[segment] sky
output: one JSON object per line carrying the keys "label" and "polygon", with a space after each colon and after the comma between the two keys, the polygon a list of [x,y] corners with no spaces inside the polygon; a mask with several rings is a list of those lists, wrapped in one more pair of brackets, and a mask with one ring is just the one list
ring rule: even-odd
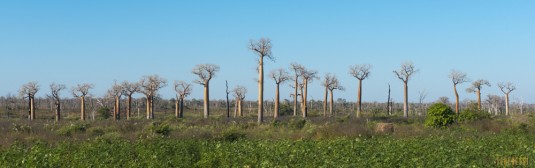
{"label": "sky", "polygon": [[[326,73],[336,74],[346,91],[335,91],[335,99],[341,98],[356,102],[357,79],[349,75],[349,66],[357,64],[372,64],[371,76],[363,82],[363,101],[369,102],[373,101],[386,102],[389,83],[394,101],[401,102],[403,98],[403,84],[393,73],[403,62],[413,62],[418,71],[409,82],[409,101],[416,102],[420,91],[428,92],[425,102],[432,102],[445,95],[454,100],[453,85],[448,76],[452,69],[467,73],[469,80],[486,79],[493,85],[482,90],[483,97],[489,94],[503,95],[497,86],[498,82],[510,81],[518,88],[511,93],[514,101],[535,102],[535,79],[532,73],[535,67],[535,1],[525,0],[502,1],[484,0],[466,1],[462,0],[440,1],[414,0],[399,1],[395,0],[360,1],[348,0],[333,1],[287,0],[215,1],[203,0],[163,1],[116,1],[100,0],[82,1],[60,0],[20,0],[16,1],[0,1],[0,96],[17,93],[21,85],[33,81],[39,82],[41,89],[36,96],[43,97],[50,92],[49,85],[53,82],[66,84],[69,89],[79,83],[93,83],[96,87],[90,92],[96,96],[103,96],[115,81],[138,81],[142,76],[156,74],[168,80],[168,85],[159,92],[165,98],[173,98],[175,94],[172,85],[175,80],[193,81],[197,78],[190,71],[195,65],[208,63],[220,65],[221,69],[210,83],[211,99],[224,99],[226,79],[231,89],[240,84],[248,89],[246,100],[257,100],[257,56],[247,48],[248,41],[263,38],[271,38],[275,61],[264,61],[266,74],[273,69],[289,67],[290,63],[296,62],[318,72],[321,78]],[[323,99],[324,90],[319,79],[312,82],[309,87],[309,99]],[[275,83],[266,76],[265,85],[265,99],[272,100],[275,93]],[[462,83],[458,87],[461,100],[476,99],[475,95],[464,91],[471,83]],[[193,93],[189,98],[202,99],[202,85],[194,84]],[[281,88],[281,99],[290,99],[291,88],[285,83]],[[71,91],[62,91],[63,97],[72,97]]]}

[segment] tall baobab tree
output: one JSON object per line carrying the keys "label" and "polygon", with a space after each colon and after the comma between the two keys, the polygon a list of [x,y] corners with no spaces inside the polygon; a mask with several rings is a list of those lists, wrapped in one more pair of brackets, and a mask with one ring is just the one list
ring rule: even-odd
{"label": "tall baobab tree", "polygon": [[284,69],[280,68],[281,69],[276,69],[271,71],[269,75],[270,78],[273,79],[276,85],[276,93],[275,104],[274,117],[276,120],[279,116],[279,107],[280,99],[279,90],[280,84],[285,82],[285,81],[289,80],[289,78],[288,74]]}
{"label": "tall baobab tree", "polygon": [[313,80],[313,79],[317,78],[317,71],[313,70],[308,70],[305,68],[303,68],[300,75],[302,79],[302,89],[304,89],[304,93],[302,90],[302,115],[305,119],[308,115],[307,96],[307,90],[308,84],[312,82]]}
{"label": "tall baobab tree", "polygon": [[456,98],[456,103],[455,110],[456,114],[459,114],[460,110],[459,103],[459,96],[457,90],[457,85],[463,83],[470,81],[467,78],[467,77],[466,73],[461,72],[456,70],[452,70],[450,74],[449,73],[449,78],[452,80],[453,84],[454,93]]}
{"label": "tall baobab tree", "polygon": [[93,84],[85,83],[83,84],[79,84],[71,89],[73,96],[77,98],[80,98],[81,104],[81,120],[84,121],[85,119],[85,97],[89,94],[89,90],[93,88],[94,86]]}
{"label": "tall baobab tree", "polygon": [[400,69],[396,71],[393,71],[399,79],[403,81],[404,85],[404,117],[408,117],[409,104],[408,103],[408,82],[414,73],[418,72],[417,71],[415,68],[414,64],[412,62],[408,62],[402,64]]}
{"label": "tall baobab tree", "polygon": [[346,89],[342,86],[341,86],[339,81],[335,75],[334,74],[331,78],[330,82],[328,86],[328,90],[330,91],[330,95],[329,112],[331,116],[332,116],[334,112],[334,96],[333,91],[336,90],[340,90],[342,91]]}
{"label": "tall baobab tree", "polygon": [[327,117],[327,106],[329,91],[329,87],[332,82],[333,78],[333,77],[330,73],[326,73],[328,74],[325,74],[324,79],[321,85],[325,87],[325,92],[324,96],[323,109],[324,117]]}
{"label": "tall baobab tree", "polygon": [[371,65],[367,64],[363,64],[359,65],[355,65],[350,67],[350,74],[356,78],[357,78],[359,82],[358,89],[358,94],[357,98],[358,98],[357,114],[357,118],[359,118],[361,114],[362,110],[362,81],[367,78],[369,77],[370,73]]}
{"label": "tall baobab tree", "polygon": [[503,83],[498,83],[498,86],[503,93],[504,93],[505,97],[506,113],[506,115],[509,115],[509,95],[512,91],[516,90],[516,87],[510,82],[505,83],[501,82]]}
{"label": "tall baobab tree", "polygon": [[218,65],[210,64],[200,64],[195,66],[191,72],[199,77],[199,79],[194,81],[194,82],[204,86],[204,118],[208,118],[209,116],[209,83],[212,78],[215,77],[215,73],[219,71],[220,67]]}
{"label": "tall baobab tree", "polygon": [[191,84],[188,83],[184,81],[175,81],[174,84],[174,88],[177,94],[176,96],[175,109],[175,116],[179,118],[183,118],[184,114],[184,98],[191,94],[192,91]]}
{"label": "tall baobab tree", "polygon": [[151,75],[149,76],[143,76],[139,83],[141,89],[140,92],[144,94],[146,97],[146,114],[147,119],[154,119],[154,98],[157,94],[157,91],[167,85],[167,80],[158,76],[159,75]]}
{"label": "tall baobab tree", "polygon": [[236,105],[238,110],[237,111],[238,114],[236,114],[235,112],[234,117],[239,116],[243,116],[243,112],[242,109],[243,105],[243,101],[245,97],[246,92],[247,94],[247,89],[243,86],[238,85],[238,86],[233,90],[234,96],[236,100],[237,105]]}
{"label": "tall baobab tree", "polygon": [[26,84],[25,84],[20,88],[19,93],[23,98],[28,98],[29,101],[28,102],[29,110],[28,117],[30,120],[34,120],[35,118],[35,103],[34,101],[35,95],[39,90],[40,88],[37,82],[30,82]]}
{"label": "tall baobab tree", "polygon": [[108,95],[114,99],[114,108],[113,116],[115,120],[119,120],[120,118],[120,100],[123,94],[124,95],[126,93],[124,87],[116,82],[111,86],[113,87],[108,90]]}
{"label": "tall baobab tree", "polygon": [[473,82],[471,87],[470,87],[465,90],[469,93],[476,93],[478,100],[477,99],[478,105],[478,110],[481,110],[482,106],[481,101],[481,90],[483,86],[487,86],[490,87],[491,85],[488,80],[480,79]]}
{"label": "tall baobab tree", "polygon": [[132,95],[140,91],[140,87],[139,83],[135,82],[131,83],[133,82],[124,81],[122,84],[122,86],[124,90],[124,94],[127,98],[126,118],[128,120],[130,117],[132,112],[131,108],[132,100]]}
{"label": "tall baobab tree", "polygon": [[264,74],[263,65],[264,65],[263,61],[264,57],[266,57],[271,60],[274,60],[274,58],[271,51],[272,46],[271,42],[269,38],[261,38],[259,41],[251,40],[250,41],[248,48],[254,52],[258,57],[258,69],[257,69],[259,74],[258,79],[258,121],[256,122],[260,123],[263,122],[263,104],[264,82]]}
{"label": "tall baobab tree", "polygon": [[53,99],[55,107],[55,120],[58,121],[61,119],[61,105],[60,96],[59,92],[67,88],[66,87],[66,86],[62,84],[59,84],[53,83],[50,85],[51,95],[47,96]]}
{"label": "tall baobab tree", "polygon": [[290,66],[290,68],[294,73],[294,77],[292,80],[294,81],[294,85],[292,86],[294,89],[293,97],[294,99],[293,103],[294,103],[293,111],[293,115],[296,116],[297,114],[298,95],[299,85],[299,79],[301,72],[304,68],[303,66],[296,63],[292,63]]}

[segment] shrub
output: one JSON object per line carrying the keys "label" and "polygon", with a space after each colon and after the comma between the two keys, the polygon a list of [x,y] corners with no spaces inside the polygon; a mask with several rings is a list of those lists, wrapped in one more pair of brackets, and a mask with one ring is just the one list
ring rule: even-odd
{"label": "shrub", "polygon": [[458,117],[458,121],[462,122],[463,121],[472,121],[486,119],[490,118],[490,114],[484,111],[479,110],[475,109],[465,109],[460,113]]}
{"label": "shrub", "polygon": [[70,125],[64,126],[59,129],[58,132],[60,135],[64,135],[69,136],[73,134],[74,133],[81,133],[85,132],[88,126],[88,124],[84,123],[71,123]]}
{"label": "shrub", "polygon": [[443,128],[448,126],[454,123],[455,117],[455,115],[451,108],[447,105],[442,103],[435,103],[428,108],[428,113],[425,121],[425,125],[429,127],[439,128]]}
{"label": "shrub", "polygon": [[289,126],[291,128],[298,129],[302,129],[305,125],[306,124],[306,120],[304,119],[292,119],[291,121],[290,119]]}
{"label": "shrub", "polygon": [[103,119],[107,119],[111,117],[111,113],[109,108],[107,107],[100,107],[97,111],[101,118]]}
{"label": "shrub", "polygon": [[153,133],[159,134],[164,136],[168,136],[171,131],[171,130],[169,125],[165,123],[153,122],[152,125],[151,129]]}

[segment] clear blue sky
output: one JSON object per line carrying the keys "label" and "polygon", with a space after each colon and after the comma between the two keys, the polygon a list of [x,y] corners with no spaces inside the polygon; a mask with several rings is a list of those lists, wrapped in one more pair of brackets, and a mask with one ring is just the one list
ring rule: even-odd
{"label": "clear blue sky", "polygon": [[[21,85],[30,81],[38,81],[43,89],[37,95],[41,97],[49,92],[48,85],[53,82],[64,83],[70,88],[78,83],[88,82],[96,84],[93,94],[101,97],[115,80],[137,81],[143,75],[158,74],[169,81],[169,85],[160,92],[165,98],[173,98],[172,80],[192,81],[196,78],[190,71],[196,64],[211,63],[221,65],[221,70],[211,83],[211,99],[224,99],[224,81],[228,80],[231,87],[239,84],[248,87],[247,100],[255,100],[257,96],[256,73],[256,56],[246,48],[249,40],[267,37],[272,39],[275,62],[266,61],[266,72],[279,67],[288,67],[291,62],[297,62],[320,72],[320,76],[328,72],[336,74],[347,90],[335,93],[335,98],[341,97],[351,101],[356,101],[357,80],[348,74],[349,65],[367,63],[373,65],[371,77],[364,81],[364,101],[386,101],[388,83],[392,84],[392,96],[398,102],[402,100],[402,83],[392,72],[404,62],[412,61],[420,71],[409,83],[410,101],[417,101],[418,91],[425,90],[429,93],[426,101],[434,101],[441,96],[453,97],[452,83],[447,76],[452,69],[466,72],[470,79],[488,79],[494,86],[490,88],[484,88],[483,95],[500,93],[495,83],[502,81],[512,81],[519,89],[513,92],[513,97],[521,98],[530,103],[535,101],[534,77],[535,63],[535,1],[524,0],[504,1],[477,0],[469,1],[352,1],[288,1],[284,0],[262,1],[110,1],[106,0],[74,1],[67,0],[33,1],[0,1],[0,95],[16,94]],[[318,80],[311,83],[309,94],[312,99],[322,99],[323,91]],[[470,84],[466,83],[459,86],[461,99],[475,99],[475,96],[464,91]],[[273,99],[274,82],[266,80],[266,99]],[[191,98],[202,98],[202,87],[196,84]],[[289,98],[291,88],[284,85],[282,92],[283,98]],[[62,95],[70,97],[70,92],[66,91]]]}

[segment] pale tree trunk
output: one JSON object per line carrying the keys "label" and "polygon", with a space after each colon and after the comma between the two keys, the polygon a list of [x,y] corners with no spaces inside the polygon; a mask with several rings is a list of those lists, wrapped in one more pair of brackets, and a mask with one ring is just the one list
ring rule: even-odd
{"label": "pale tree trunk", "polygon": [[360,118],[362,110],[362,99],[361,101],[362,95],[362,80],[359,79],[358,94],[358,99],[357,114],[357,118]]}
{"label": "pale tree trunk", "polygon": [[302,114],[301,114],[302,116],[305,112],[305,107],[304,109],[305,103],[304,105],[305,101],[303,87],[300,87],[300,98],[301,96],[300,109]]}
{"label": "pale tree trunk", "polygon": [[277,84],[276,89],[276,95],[275,106],[274,113],[274,117],[276,120],[279,116],[279,103],[280,99],[279,90],[279,84]]}
{"label": "pale tree trunk", "polygon": [[478,102],[478,110],[481,110],[481,94],[480,89],[477,90],[477,94],[478,100],[477,99]]}
{"label": "pale tree trunk", "polygon": [[238,110],[237,112],[238,108],[238,101],[236,98],[235,102],[234,111],[234,117],[235,119],[238,115]]}
{"label": "pale tree trunk", "polygon": [[152,96],[148,95],[146,99],[146,118],[149,119],[150,119],[150,108],[151,110],[150,103],[150,97]]}
{"label": "pale tree trunk", "polygon": [[179,118],[179,107],[180,109],[179,105],[180,104],[179,101],[178,97],[175,101],[175,117]]}
{"label": "pale tree trunk", "polygon": [[264,76],[263,65],[263,60],[262,56],[259,60],[259,70],[258,68],[259,73],[258,88],[259,88],[258,93],[258,118],[257,122],[260,123],[264,122],[263,121],[263,100],[263,92],[264,88],[263,85],[264,81],[263,80]]}
{"label": "pale tree trunk", "polygon": [[117,120],[117,115],[116,117],[117,111],[117,104],[116,100],[114,100],[113,113],[113,119],[116,120]]}
{"label": "pale tree trunk", "polygon": [[305,79],[304,84],[304,98],[303,102],[304,108],[303,112],[304,111],[303,116],[305,119],[308,115],[308,110],[307,103],[308,105],[307,98],[307,87],[308,81],[309,80]]}
{"label": "pale tree trunk", "polygon": [[506,102],[506,115],[507,117],[510,113],[509,112],[509,94],[505,94]]}
{"label": "pale tree trunk", "polygon": [[209,84],[207,81],[206,84],[204,86],[204,118],[208,118],[209,116]]}
{"label": "pale tree trunk", "polygon": [[31,94],[28,94],[28,117],[27,115],[28,119],[32,120],[32,99]]}
{"label": "pale tree trunk", "polygon": [[151,115],[150,114],[151,119],[154,119],[154,96],[151,96],[150,103],[150,113]]}
{"label": "pale tree trunk", "polygon": [[323,106],[323,111],[324,117],[327,117],[327,106],[328,92],[328,88],[329,87],[325,86],[325,92]]}
{"label": "pale tree trunk", "polygon": [[330,112],[330,116],[334,116],[334,107],[333,90],[331,90],[330,93],[330,102],[329,106],[330,106],[329,110]]}
{"label": "pale tree trunk", "polygon": [[80,96],[81,102],[81,120],[84,121],[85,119],[85,98],[83,95],[81,98]]}
{"label": "pale tree trunk", "polygon": [[408,117],[408,108],[409,110],[408,103],[408,87],[407,82],[404,82],[404,110],[403,108],[404,112],[404,117]]}
{"label": "pale tree trunk", "polygon": [[117,108],[117,120],[120,120],[121,118],[121,108],[120,110],[121,106],[120,97],[118,96],[117,95],[116,100],[117,104],[116,102],[117,106],[116,104]]}
{"label": "pale tree trunk", "polygon": [[459,97],[456,87],[456,85],[454,85],[454,91],[456,99],[455,111],[458,116],[459,114]]}
{"label": "pale tree trunk", "polygon": [[55,101],[56,109],[56,114],[55,118],[57,122],[58,121],[61,119],[60,110],[61,110],[60,107],[61,109],[60,101],[58,100]]}
{"label": "pale tree trunk", "polygon": [[132,99],[131,95],[128,95],[126,114],[126,118],[128,121],[131,115],[131,103]]}
{"label": "pale tree trunk", "polygon": [[296,75],[294,86],[295,86],[294,95],[294,103],[293,112],[293,116],[296,116],[297,114],[297,107],[298,101],[297,103],[298,97],[298,76]]}
{"label": "pale tree trunk", "polygon": [[30,120],[34,120],[35,118],[35,106],[34,97],[31,97],[30,102],[30,111],[31,115],[30,116]]}

